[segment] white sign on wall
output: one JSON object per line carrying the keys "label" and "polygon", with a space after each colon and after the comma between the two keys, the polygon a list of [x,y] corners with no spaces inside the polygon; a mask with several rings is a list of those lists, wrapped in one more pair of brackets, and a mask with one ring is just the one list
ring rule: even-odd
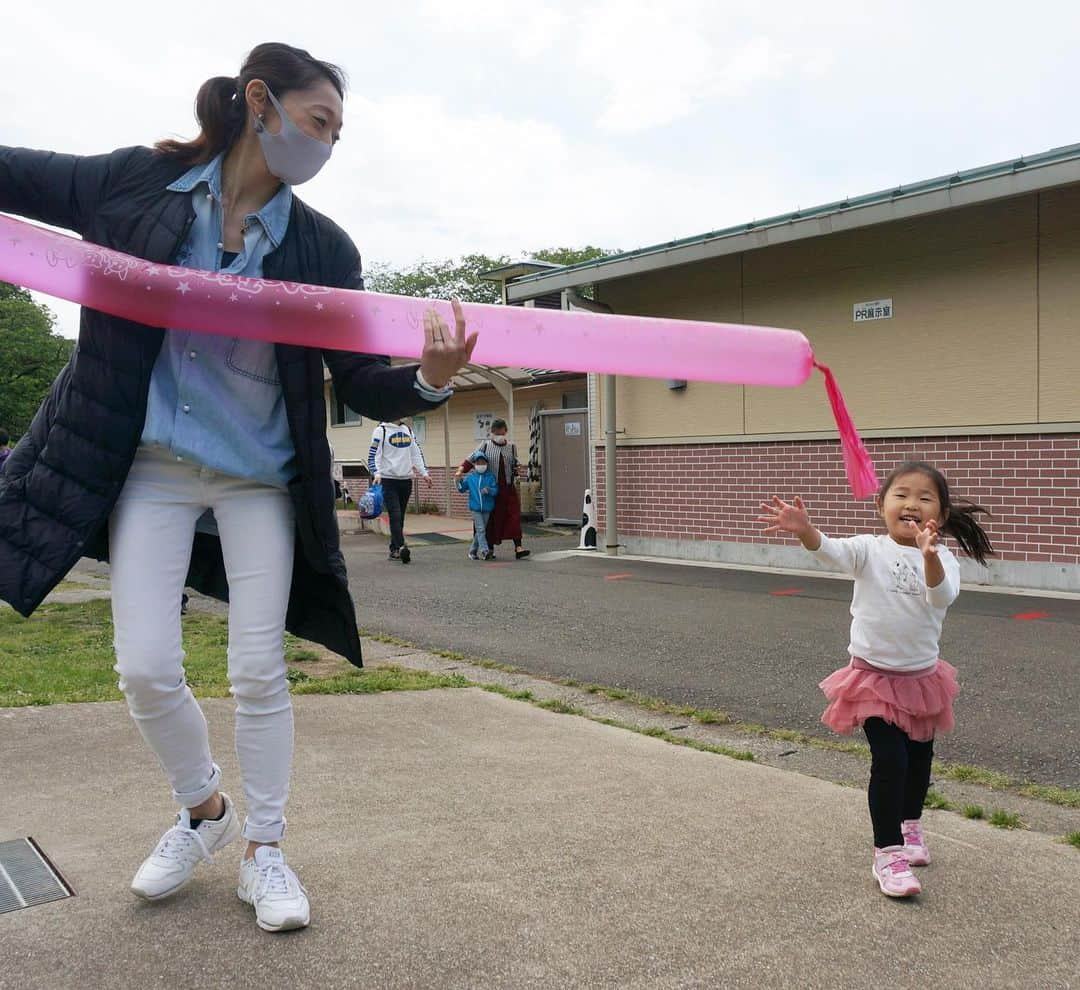
{"label": "white sign on wall", "polygon": [[882,319],[891,319],[893,315],[893,299],[888,298],[855,303],[853,307],[853,316],[854,322],[861,322]]}
{"label": "white sign on wall", "polygon": [[564,425],[564,434],[568,437],[580,437],[582,434],[582,426],[580,422],[566,422]]}
{"label": "white sign on wall", "polygon": [[493,412],[475,412],[475,418],[474,439],[481,440],[486,439],[490,431],[491,423],[496,418]]}

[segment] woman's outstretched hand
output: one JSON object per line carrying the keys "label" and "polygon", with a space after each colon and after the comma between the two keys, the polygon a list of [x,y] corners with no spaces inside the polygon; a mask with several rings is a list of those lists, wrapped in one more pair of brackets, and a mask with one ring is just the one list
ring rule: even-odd
{"label": "woman's outstretched hand", "polygon": [[452,302],[456,328],[452,332],[445,322],[432,307],[424,313],[425,342],[420,362],[420,371],[427,383],[436,389],[444,389],[470,360],[478,338],[477,332],[466,335],[466,322],[460,302],[455,298]]}
{"label": "woman's outstretched hand", "polygon": [[791,505],[774,495],[770,502],[759,503],[763,513],[756,521],[768,524],[763,530],[763,535],[772,535],[782,532],[790,533],[801,540],[813,531],[806,509],[800,497],[796,496]]}

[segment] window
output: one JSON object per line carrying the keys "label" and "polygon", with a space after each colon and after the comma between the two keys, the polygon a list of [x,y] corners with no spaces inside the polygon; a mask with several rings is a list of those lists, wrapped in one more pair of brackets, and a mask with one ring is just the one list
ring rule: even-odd
{"label": "window", "polygon": [[334,389],[331,385],[330,391],[331,425],[335,426],[362,423],[362,417],[337,397]]}
{"label": "window", "polygon": [[588,403],[587,394],[587,390],[582,389],[563,393],[562,400],[562,409],[579,409],[586,408]]}

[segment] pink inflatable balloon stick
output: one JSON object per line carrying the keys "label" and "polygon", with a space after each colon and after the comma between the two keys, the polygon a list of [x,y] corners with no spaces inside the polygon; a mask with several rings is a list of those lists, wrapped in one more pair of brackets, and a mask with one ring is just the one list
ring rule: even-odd
{"label": "pink inflatable balloon stick", "polygon": [[[419,358],[424,344],[423,313],[432,306],[452,325],[450,303],[232,275],[153,263],[0,215],[0,279],[146,325],[338,350]],[[473,361],[490,366],[546,368],[577,372],[786,387],[804,384],[816,363],[806,336],[794,330],[695,321],[464,303],[468,329],[480,332]],[[876,475],[833,382],[828,389],[840,429],[853,490],[859,498],[876,489]]]}

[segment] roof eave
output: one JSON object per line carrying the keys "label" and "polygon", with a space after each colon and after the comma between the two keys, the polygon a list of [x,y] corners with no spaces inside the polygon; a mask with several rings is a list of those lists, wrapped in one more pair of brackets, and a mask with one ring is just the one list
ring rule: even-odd
{"label": "roof eave", "polygon": [[845,208],[841,206],[826,214],[753,227],[742,232],[731,232],[681,245],[662,245],[630,255],[599,260],[589,265],[531,276],[506,285],[507,302],[519,302],[557,291],[708,260],[723,256],[950,210],[1046,190],[1080,181],[1080,156],[1043,165],[1032,165],[1004,174],[896,197],[885,201]]}

